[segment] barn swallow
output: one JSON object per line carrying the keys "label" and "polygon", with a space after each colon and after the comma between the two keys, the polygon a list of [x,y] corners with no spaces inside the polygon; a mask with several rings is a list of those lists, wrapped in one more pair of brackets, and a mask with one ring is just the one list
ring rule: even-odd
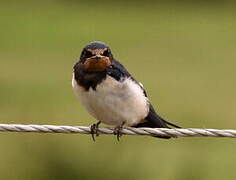
{"label": "barn swallow", "polygon": [[[134,127],[139,128],[139,127],[162,128],[170,128],[169,126],[180,128],[180,127],[167,121],[156,113],[152,105],[142,84],[135,80],[122,64],[114,58],[110,48],[105,43],[96,41],[89,44],[84,47],[80,56],[80,60],[74,65],[74,69],[72,81],[72,86],[76,94],[86,109],[86,110],[99,122],[91,126],[91,133],[94,140],[94,134],[98,135],[98,127],[101,122],[115,127],[114,132],[118,139],[119,140],[123,126]],[[164,135],[153,136],[155,137],[168,139],[172,136]]]}

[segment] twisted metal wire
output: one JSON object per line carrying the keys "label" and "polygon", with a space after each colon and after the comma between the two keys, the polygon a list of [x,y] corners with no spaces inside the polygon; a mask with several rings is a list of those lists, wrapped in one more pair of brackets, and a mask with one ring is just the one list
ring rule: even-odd
{"label": "twisted metal wire", "polygon": [[[204,129],[196,128],[178,129],[156,128],[136,128],[126,127],[122,129],[122,134],[129,135],[135,135],[162,136],[167,135],[173,137],[225,137],[236,138],[236,130],[226,129]],[[72,133],[87,134],[91,134],[91,132],[90,127],[80,126],[67,126],[45,125],[34,125],[12,124],[0,124],[0,132],[24,132],[45,133]],[[107,128],[99,128],[98,131],[99,134],[114,134],[114,129],[109,127]]]}

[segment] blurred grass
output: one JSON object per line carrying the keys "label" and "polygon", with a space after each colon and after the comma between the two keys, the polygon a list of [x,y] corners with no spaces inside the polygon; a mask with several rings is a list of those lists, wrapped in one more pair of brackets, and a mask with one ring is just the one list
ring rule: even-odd
{"label": "blurred grass", "polygon": [[[7,1],[2,1],[0,8],[0,84],[0,123],[11,123],[59,124],[72,125],[89,125],[94,122],[76,99],[71,89],[71,76],[73,64],[77,61],[82,47],[90,41],[99,40],[107,42],[111,47],[116,58],[122,62],[137,79],[143,83],[153,104],[161,115],[184,127],[230,128],[235,129],[236,105],[235,97],[236,87],[235,81],[236,53],[236,23],[235,18],[236,14],[233,2],[188,2],[180,3],[173,1],[166,3],[157,2],[147,3],[136,1],[103,2],[83,1]],[[183,138],[167,141],[146,137],[132,137],[126,136],[118,143],[113,136],[100,136],[94,144],[89,136],[77,135],[65,135],[4,133],[0,135],[1,147],[0,175],[1,179],[113,179],[218,179],[235,179],[234,169],[236,144],[234,139],[198,138]]]}

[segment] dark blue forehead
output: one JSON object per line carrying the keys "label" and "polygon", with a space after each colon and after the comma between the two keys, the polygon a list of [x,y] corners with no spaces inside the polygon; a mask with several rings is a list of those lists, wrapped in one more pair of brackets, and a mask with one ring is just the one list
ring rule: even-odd
{"label": "dark blue forehead", "polygon": [[101,49],[108,48],[108,47],[105,43],[97,41],[93,41],[95,42],[92,42],[85,46],[85,49],[92,49],[90,50]]}

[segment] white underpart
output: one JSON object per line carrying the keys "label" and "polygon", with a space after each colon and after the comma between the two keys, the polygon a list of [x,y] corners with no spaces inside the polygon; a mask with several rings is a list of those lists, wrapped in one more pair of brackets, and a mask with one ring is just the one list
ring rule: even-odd
{"label": "white underpart", "polygon": [[73,88],[76,94],[79,98],[81,102],[85,107],[90,114],[103,123],[116,126],[121,125],[125,123],[124,125],[129,126],[136,125],[147,116],[149,110],[148,99],[144,96],[143,91],[139,85],[129,78],[126,78],[124,81],[120,82],[109,76],[99,84],[96,86],[96,91],[91,88],[86,92],[83,87],[79,86],[73,76],[72,83]]}

